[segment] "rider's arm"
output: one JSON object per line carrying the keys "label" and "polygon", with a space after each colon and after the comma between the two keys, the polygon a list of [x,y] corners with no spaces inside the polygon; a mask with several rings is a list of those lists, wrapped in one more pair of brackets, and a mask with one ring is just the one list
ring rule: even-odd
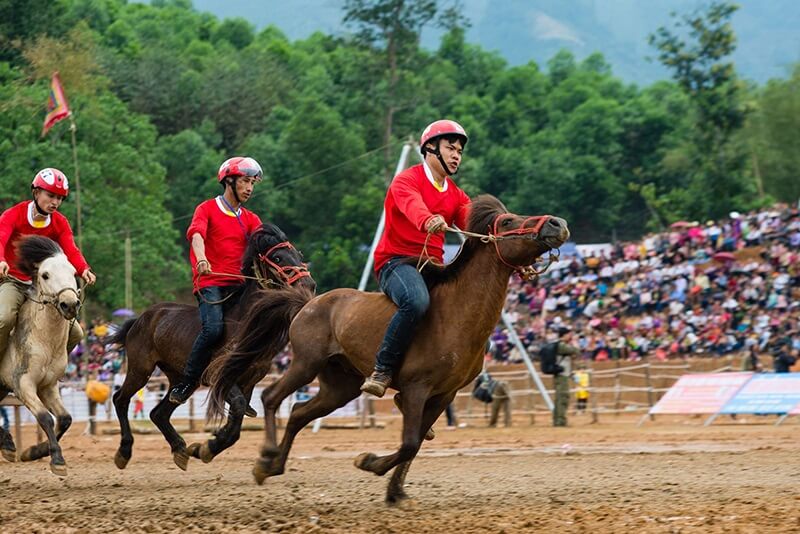
{"label": "rider's arm", "polygon": [[197,262],[208,261],[206,257],[205,250],[205,242],[202,236],[198,233],[194,233],[191,237],[191,246],[195,256]]}
{"label": "rider's arm", "polygon": [[88,263],[75,243],[72,229],[67,219],[63,215],[59,217],[60,214],[53,214],[53,222],[59,226],[56,240],[63,250],[69,261],[76,270],[80,277],[84,277],[85,272],[90,270]]}
{"label": "rider's arm", "polygon": [[5,251],[6,245],[12,234],[15,227],[17,215],[15,208],[9,208],[0,215],[0,261],[5,261]]}
{"label": "rider's arm", "polygon": [[419,230],[426,231],[426,224],[434,215],[425,204],[412,175],[404,173],[400,173],[392,182],[389,188],[389,194],[393,195],[397,207]]}
{"label": "rider's arm", "polygon": [[[205,253],[205,238],[208,230],[209,222],[207,209],[209,205],[208,201],[199,205],[196,209],[186,234],[187,239],[190,241],[192,250],[195,256],[195,267],[199,273],[203,274],[211,270],[212,266],[210,266]],[[200,269],[201,264],[205,267]]]}
{"label": "rider's arm", "polygon": [[468,195],[459,189],[460,199],[460,206],[456,214],[454,222],[457,227],[462,230],[466,230],[469,213],[470,210],[471,200]]}

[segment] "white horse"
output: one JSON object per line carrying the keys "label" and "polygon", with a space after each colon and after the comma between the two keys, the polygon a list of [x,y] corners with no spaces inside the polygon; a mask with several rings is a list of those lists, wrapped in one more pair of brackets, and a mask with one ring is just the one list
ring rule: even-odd
{"label": "white horse", "polygon": [[[32,278],[32,284],[18,313],[16,326],[12,332],[5,353],[0,355],[0,401],[11,391],[31,411],[46,434],[47,441],[30,447],[19,456],[22,461],[31,461],[50,455],[52,473],[62,476],[66,475],[66,465],[58,441],[70,426],[72,419],[62,403],[57,381],[63,376],[68,362],[67,343],[71,321],[75,320],[81,303],[75,277],[76,271],[57,243],[46,237],[29,236],[19,240],[17,244],[18,269]],[[0,452],[9,461],[16,461],[16,451],[11,436],[0,427]],[[56,416],[55,428],[51,414]]]}

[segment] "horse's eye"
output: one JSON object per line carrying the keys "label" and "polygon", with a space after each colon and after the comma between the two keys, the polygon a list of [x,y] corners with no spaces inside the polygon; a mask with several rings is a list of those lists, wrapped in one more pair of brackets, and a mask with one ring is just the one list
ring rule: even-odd
{"label": "horse's eye", "polygon": [[49,274],[45,272],[46,273],[42,273],[42,276],[41,274],[43,280],[48,280],[49,278]]}
{"label": "horse's eye", "polygon": [[512,219],[506,219],[502,221],[502,226],[506,227],[510,225],[512,221],[510,220]]}
{"label": "horse's eye", "polygon": [[281,259],[280,256],[276,256],[274,262],[275,260],[275,263],[279,264],[281,263]]}

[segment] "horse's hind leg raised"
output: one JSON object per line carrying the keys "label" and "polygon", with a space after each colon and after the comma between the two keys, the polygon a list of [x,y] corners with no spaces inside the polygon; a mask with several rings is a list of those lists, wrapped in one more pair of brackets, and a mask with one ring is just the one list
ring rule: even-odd
{"label": "horse's hind leg raised", "polygon": [[179,405],[170,402],[166,394],[150,412],[150,419],[154,423],[164,436],[170,446],[174,461],[178,467],[185,471],[188,465],[189,457],[185,442],[178,432],[171,424],[170,419],[172,414]]}
{"label": "horse's hind leg raised", "polygon": [[[5,430],[1,425],[0,428],[0,453],[8,462],[16,462],[16,449],[11,434]],[[0,402],[6,397],[9,391],[0,387]]]}
{"label": "horse's hind leg raised", "polygon": [[296,350],[295,357],[286,373],[274,383],[263,390],[261,397],[264,410],[265,430],[265,440],[260,450],[260,454],[262,458],[279,456],[280,451],[277,445],[277,432],[276,413],[284,399],[301,387],[311,382],[317,375],[325,363],[325,358],[307,361],[300,361]]}
{"label": "horse's hind leg raised", "polygon": [[205,463],[211,462],[215,456],[219,454],[237,442],[240,436],[244,416],[248,405],[247,398],[242,392],[238,386],[234,385],[231,389],[226,399],[230,407],[228,413],[227,421],[225,425],[217,431],[215,437],[203,443],[193,443],[186,449],[190,456],[200,459]]}
{"label": "horse's hind leg raised", "polygon": [[295,404],[288,420],[280,448],[278,456],[270,457],[263,454],[256,462],[253,473],[257,483],[261,484],[266,477],[282,474],[295,436],[308,424],[319,417],[323,417],[360,395],[360,387],[363,382],[363,376],[353,374],[346,371],[337,362],[329,362],[319,373],[320,390],[311,400]]}

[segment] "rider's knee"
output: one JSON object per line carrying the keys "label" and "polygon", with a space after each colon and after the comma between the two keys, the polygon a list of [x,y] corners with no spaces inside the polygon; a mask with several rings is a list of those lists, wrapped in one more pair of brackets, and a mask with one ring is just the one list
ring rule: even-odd
{"label": "rider's knee", "polygon": [[406,307],[413,316],[415,320],[419,320],[424,316],[428,309],[430,304],[430,299],[428,293],[421,293],[409,299]]}
{"label": "rider's knee", "polygon": [[7,336],[13,328],[16,322],[17,314],[16,310],[8,309],[4,307],[0,307],[0,336]]}

